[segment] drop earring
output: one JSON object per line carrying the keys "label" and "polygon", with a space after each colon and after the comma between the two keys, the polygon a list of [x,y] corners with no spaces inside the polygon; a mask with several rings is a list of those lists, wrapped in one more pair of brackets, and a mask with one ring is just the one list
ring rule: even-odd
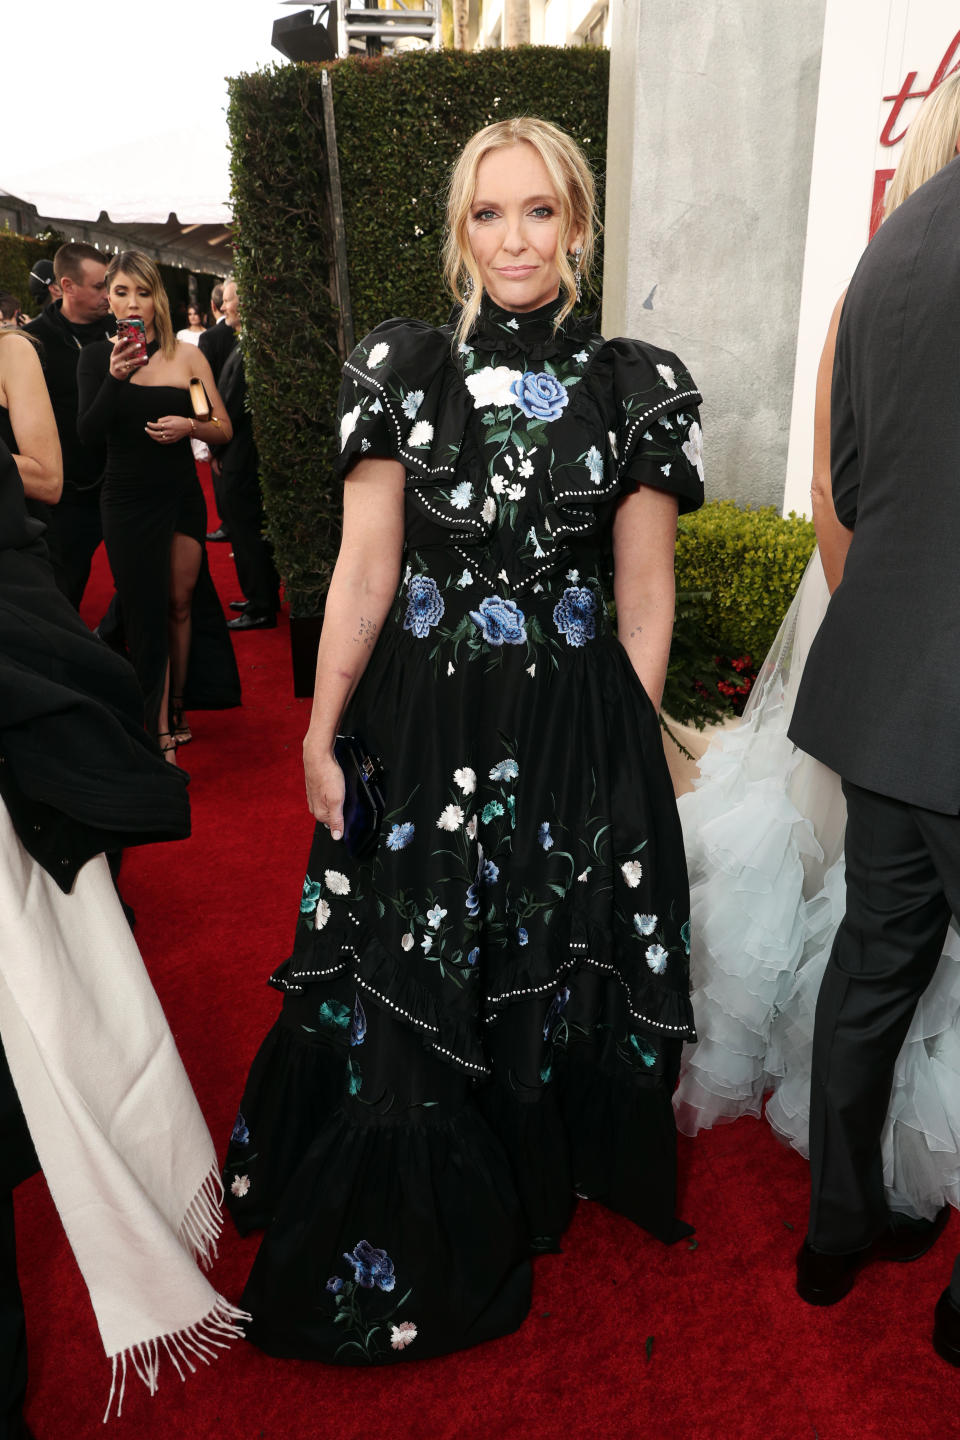
{"label": "drop earring", "polygon": [[575,296],[577,305],[581,304],[582,294],[582,283],[581,264],[582,246],[578,245],[573,252],[575,264],[574,267],[575,291]]}
{"label": "drop earring", "polygon": [[473,295],[475,288],[475,283],[472,275],[468,273],[464,283],[464,301],[469,302]]}

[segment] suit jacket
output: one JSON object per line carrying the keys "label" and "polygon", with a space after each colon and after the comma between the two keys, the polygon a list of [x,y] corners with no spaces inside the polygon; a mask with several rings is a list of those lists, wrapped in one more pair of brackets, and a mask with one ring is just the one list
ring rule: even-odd
{"label": "suit jacket", "polygon": [[[26,326],[26,332],[41,343],[44,373],[57,425],[63,460],[65,501],[78,501],[84,496],[96,506],[106,458],[105,446],[81,444],[77,432],[78,394],[77,369],[83,346],[62,316],[62,301],[56,301]],[[103,338],[111,331],[113,318],[104,315],[102,325],[92,327],[88,344]]]}
{"label": "suit jacket", "polygon": [[200,350],[210,364],[215,382],[219,389],[221,371],[226,360],[236,344],[236,335],[233,329],[223,321],[209,328],[199,335],[198,344]]}
{"label": "suit jacket", "polygon": [[920,188],[882,225],[863,256],[849,288],[839,326],[832,388],[831,457],[834,499],[840,520],[855,531],[843,575],[808,657],[789,733],[797,744],[853,783],[881,794],[942,813],[960,813],[960,338],[960,159],[956,159]]}
{"label": "suit jacket", "polygon": [[233,438],[219,453],[225,475],[244,472],[253,479],[257,478],[259,466],[253,432],[252,417],[246,403],[247,389],[242,350],[236,345],[227,356],[221,372],[219,384],[223,401],[233,429]]}

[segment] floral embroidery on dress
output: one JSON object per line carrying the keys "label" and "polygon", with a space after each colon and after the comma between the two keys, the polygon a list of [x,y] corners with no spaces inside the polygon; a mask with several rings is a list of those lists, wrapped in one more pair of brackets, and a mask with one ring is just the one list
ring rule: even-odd
{"label": "floral embroidery on dress", "polygon": [[427,638],[432,628],[438,624],[445,611],[445,605],[435,581],[430,576],[418,575],[410,579],[408,587],[408,599],[406,615],[403,624],[403,629],[412,631],[419,639]]}
{"label": "floral embroidery on dress", "polygon": [[553,613],[554,622],[560,634],[564,636],[568,645],[575,647],[583,646],[587,641],[594,638],[596,631],[595,615],[597,607],[595,597],[590,589],[572,587],[565,590]]}
{"label": "floral embroidery on dress", "polygon": [[411,1288],[387,1310],[364,1314],[367,1307],[380,1294],[391,1294],[397,1285],[394,1262],[386,1252],[361,1239],[343,1258],[352,1271],[352,1278],[345,1279],[339,1275],[331,1275],[325,1283],[325,1291],[333,1297],[335,1325],[341,1326],[347,1338],[337,1347],[333,1359],[354,1350],[371,1363],[384,1356],[386,1340],[394,1350],[404,1350],[417,1339],[418,1327],[413,1321],[400,1319],[392,1323],[413,1292]]}

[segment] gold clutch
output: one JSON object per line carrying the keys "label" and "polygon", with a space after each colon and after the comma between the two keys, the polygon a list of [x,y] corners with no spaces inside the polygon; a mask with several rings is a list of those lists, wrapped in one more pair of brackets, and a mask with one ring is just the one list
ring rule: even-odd
{"label": "gold clutch", "polygon": [[211,418],[212,412],[210,402],[202,380],[194,375],[189,382],[189,394],[195,419],[201,422],[208,422]]}

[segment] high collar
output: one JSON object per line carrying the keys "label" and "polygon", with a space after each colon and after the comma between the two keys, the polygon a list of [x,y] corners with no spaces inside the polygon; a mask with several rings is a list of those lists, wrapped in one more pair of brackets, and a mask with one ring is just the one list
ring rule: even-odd
{"label": "high collar", "polygon": [[469,342],[480,349],[500,352],[513,350],[528,354],[534,350],[542,358],[550,358],[570,347],[578,348],[595,330],[595,316],[579,317],[572,313],[566,316],[560,327],[555,329],[555,318],[563,303],[560,295],[535,311],[515,312],[500,308],[484,291],[477,320],[469,336]]}

